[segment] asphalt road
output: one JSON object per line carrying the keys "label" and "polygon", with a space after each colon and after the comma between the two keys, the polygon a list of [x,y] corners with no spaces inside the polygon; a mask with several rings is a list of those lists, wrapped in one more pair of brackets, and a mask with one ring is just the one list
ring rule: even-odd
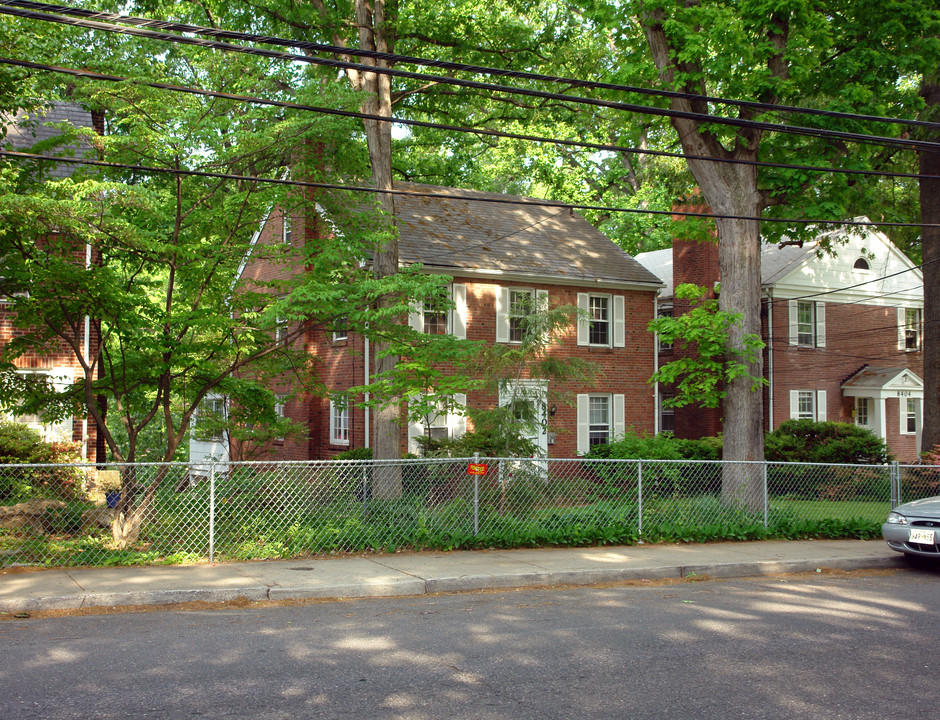
{"label": "asphalt road", "polygon": [[536,590],[197,611],[175,611],[0,621],[0,718],[406,718],[410,719],[647,718],[812,718],[821,720],[925,716],[936,707],[936,641],[940,634],[940,569],[913,569],[653,585]]}

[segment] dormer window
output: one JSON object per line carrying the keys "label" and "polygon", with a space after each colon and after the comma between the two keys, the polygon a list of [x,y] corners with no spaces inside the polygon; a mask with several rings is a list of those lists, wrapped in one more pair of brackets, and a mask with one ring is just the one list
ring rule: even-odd
{"label": "dormer window", "polygon": [[870,264],[868,260],[863,257],[859,257],[855,262],[853,266],[855,270],[864,271],[870,271]]}

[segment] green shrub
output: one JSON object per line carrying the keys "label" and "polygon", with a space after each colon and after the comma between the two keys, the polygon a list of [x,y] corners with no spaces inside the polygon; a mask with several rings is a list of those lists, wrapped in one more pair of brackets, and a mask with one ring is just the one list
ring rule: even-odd
{"label": "green shrub", "polygon": [[675,460],[684,459],[677,444],[671,433],[662,433],[655,435],[648,435],[632,432],[628,432],[621,438],[612,442],[592,447],[587,457],[611,459],[646,459]]}
{"label": "green shrub", "polygon": [[340,453],[334,458],[337,460],[353,460],[360,461],[373,459],[373,453],[372,448],[360,447],[355,447]]}
{"label": "green shrub", "polygon": [[808,420],[788,420],[765,437],[765,459],[776,462],[831,463],[836,464],[884,464],[889,458],[886,442],[869,430],[850,423],[828,422],[816,422]]}
{"label": "green shrub", "polygon": [[[78,499],[81,495],[81,474],[76,468],[8,468],[0,472],[0,502],[17,502],[32,497],[44,497],[65,500]],[[44,441],[39,433],[25,425],[9,421],[0,420],[0,464],[49,464],[78,462],[80,458],[78,443],[61,443]]]}
{"label": "green shrub", "polygon": [[709,436],[695,439],[673,438],[673,441],[682,457],[689,460],[697,460],[716,461],[722,459],[723,445],[723,440],[721,436]]}

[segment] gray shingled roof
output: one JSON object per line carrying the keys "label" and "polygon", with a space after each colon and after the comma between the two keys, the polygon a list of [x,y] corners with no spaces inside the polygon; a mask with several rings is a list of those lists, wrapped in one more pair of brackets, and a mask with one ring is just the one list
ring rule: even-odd
{"label": "gray shingled roof", "polygon": [[403,263],[419,262],[429,268],[452,273],[464,270],[516,274],[570,281],[574,284],[603,282],[644,284],[655,290],[662,282],[580,216],[564,208],[517,204],[509,201],[537,201],[515,196],[411,183],[395,183],[395,189],[414,192],[433,193],[436,197],[395,196],[396,213],[400,231],[399,256]]}
{"label": "gray shingled roof", "polygon": [[[74,103],[62,102],[53,102],[48,108],[27,115],[20,111],[11,122],[6,118],[0,117],[0,121],[6,123],[7,133],[2,145],[18,151],[26,151],[39,142],[59,136],[61,132],[57,128],[49,127],[50,123],[70,122],[73,126],[83,128],[93,128],[91,112]],[[59,147],[55,153],[77,157],[86,156],[95,160],[97,155],[89,143],[83,139],[78,146],[68,150]],[[70,176],[79,165],[69,163],[56,166],[50,173],[52,178],[64,178]]]}

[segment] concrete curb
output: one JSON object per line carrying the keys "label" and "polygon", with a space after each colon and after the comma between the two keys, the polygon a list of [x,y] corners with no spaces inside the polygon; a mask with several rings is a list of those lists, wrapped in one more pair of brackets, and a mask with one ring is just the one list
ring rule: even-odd
{"label": "concrete curb", "polygon": [[[49,611],[115,606],[164,605],[192,602],[225,603],[241,598],[256,602],[312,598],[329,599],[394,597],[500,589],[600,584],[634,580],[680,579],[698,576],[716,579],[750,577],[831,569],[844,570],[899,568],[906,566],[900,554],[871,553],[871,547],[852,557],[834,546],[831,554],[813,552],[807,557],[787,559],[784,553],[775,553],[775,559],[745,558],[731,562],[712,561],[675,563],[675,557],[644,557],[642,563],[614,564],[604,567],[540,567],[559,556],[520,553],[507,559],[506,554],[478,554],[459,559],[459,564],[435,564],[440,558],[397,560],[398,564],[366,561],[359,558],[327,565],[320,561],[296,567],[281,565],[223,566],[180,571],[162,578],[158,568],[136,576],[37,573],[32,579],[20,575],[22,587],[10,585],[5,597],[0,597],[0,612]],[[290,570],[305,570],[311,581],[304,583]],[[139,583],[133,590],[117,589],[128,581]],[[185,588],[186,583],[203,587]]]}

